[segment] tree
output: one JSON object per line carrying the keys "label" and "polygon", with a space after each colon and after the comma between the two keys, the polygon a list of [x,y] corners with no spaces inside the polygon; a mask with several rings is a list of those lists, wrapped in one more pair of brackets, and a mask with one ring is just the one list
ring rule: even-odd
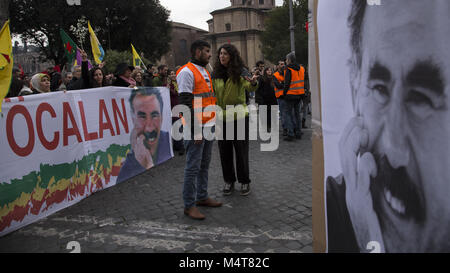
{"label": "tree", "polygon": [[[39,46],[46,59],[53,60],[58,64],[66,63],[62,42],[58,32],[60,28],[64,29],[73,39],[78,41],[74,34],[70,32],[71,26],[76,26],[79,19],[86,17],[96,31],[97,36],[104,49],[113,49],[121,51],[131,50],[131,43],[142,52],[151,60],[158,59],[169,50],[171,25],[168,21],[169,11],[160,5],[158,0],[95,0],[83,1],[81,6],[69,6],[66,1],[42,0],[10,0],[11,23],[12,33],[21,35],[30,42]],[[91,52],[89,39],[87,36],[83,47],[86,52]]]}
{"label": "tree", "polygon": [[[273,63],[276,63],[280,60],[284,60],[287,54],[291,51],[290,42],[290,32],[289,28],[290,24],[289,15],[289,6],[287,0],[285,0],[282,7],[278,7],[272,10],[265,22],[265,30],[262,35],[263,50],[264,57]],[[295,32],[295,49],[298,63],[308,66],[308,36],[305,29],[305,25],[307,21],[308,11],[308,0],[298,0],[293,2]]]}
{"label": "tree", "polygon": [[[132,58],[132,54],[130,50],[121,52],[114,50],[107,50],[106,52],[104,61],[106,62],[104,69],[106,73],[114,73],[117,65],[120,63],[124,62],[130,65],[133,65]],[[141,58],[145,65],[150,65],[151,63],[150,61],[142,57]]]}

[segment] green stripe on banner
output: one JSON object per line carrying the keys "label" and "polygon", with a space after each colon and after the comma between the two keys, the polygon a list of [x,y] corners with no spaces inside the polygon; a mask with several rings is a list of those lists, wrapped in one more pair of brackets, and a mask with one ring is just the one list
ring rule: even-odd
{"label": "green stripe on banner", "polygon": [[41,164],[39,172],[34,171],[27,175],[26,175],[19,179],[12,179],[10,184],[3,182],[0,185],[0,207],[8,204],[16,200],[23,193],[32,193],[39,181],[38,177],[41,177],[39,188],[47,188],[50,181],[54,177],[56,182],[66,179],[72,178],[76,171],[88,173],[94,168],[98,158],[99,158],[97,167],[94,171],[98,171],[101,167],[106,168],[112,168],[109,163],[108,155],[115,159],[117,156],[126,157],[127,152],[131,149],[131,145],[121,146],[113,144],[105,152],[101,151],[85,156],[81,160],[70,163],[66,163],[55,165]]}

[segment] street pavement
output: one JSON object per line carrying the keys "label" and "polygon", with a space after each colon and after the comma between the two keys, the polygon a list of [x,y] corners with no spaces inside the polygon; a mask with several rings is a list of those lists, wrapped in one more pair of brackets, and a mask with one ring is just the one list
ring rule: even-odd
{"label": "street pavement", "polygon": [[312,253],[312,160],[311,129],[306,129],[302,139],[291,142],[284,141],[281,136],[278,150],[271,152],[260,152],[261,141],[250,141],[250,160],[251,192],[248,196],[239,196],[240,184],[236,183],[235,192],[230,196],[222,196],[223,179],[217,143],[214,144],[209,174],[209,192],[211,197],[221,201],[225,204],[219,208],[199,208],[206,216],[204,221],[192,220],[183,214],[182,188],[185,157],[177,154],[170,160],[126,182],[96,193],[76,204],[41,220],[0,238],[0,253],[10,252],[41,253],[69,253],[73,249],[69,243],[74,241],[80,246],[75,250],[84,253],[169,253]]}

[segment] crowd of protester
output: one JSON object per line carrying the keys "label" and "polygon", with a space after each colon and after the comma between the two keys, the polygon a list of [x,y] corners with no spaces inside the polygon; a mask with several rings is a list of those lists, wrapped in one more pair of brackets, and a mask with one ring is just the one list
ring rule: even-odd
{"label": "crowd of protester", "polygon": [[[201,108],[205,109],[211,105],[218,105],[223,109],[221,119],[227,122],[220,129],[226,137],[218,142],[224,181],[223,195],[233,194],[235,182],[241,183],[241,195],[245,196],[250,193],[249,146],[249,114],[248,105],[253,104],[257,106],[263,105],[267,106],[267,115],[258,115],[267,131],[272,131],[273,123],[272,107],[279,105],[279,117],[285,142],[302,138],[302,128],[306,128],[306,118],[310,111],[310,94],[306,69],[296,61],[295,53],[290,53],[274,67],[266,66],[264,61],[258,61],[255,67],[249,69],[244,63],[237,48],[230,44],[221,45],[214,61],[210,66],[211,47],[206,41],[196,41],[191,46],[192,60],[185,65],[171,68],[164,64],[158,66],[152,65],[145,69],[132,66],[125,62],[117,64],[114,73],[106,74],[103,63],[90,68],[87,54],[81,50],[82,63],[69,70],[60,71],[59,67],[50,67],[45,71],[31,76],[22,72],[18,69],[14,69],[9,93],[7,97],[13,97],[60,91],[83,90],[111,86],[134,88],[139,87],[167,87],[170,92],[170,99],[172,108],[179,104],[187,105],[192,111],[199,105],[193,105],[193,97],[208,97],[202,103]],[[173,150],[182,155],[186,152],[186,162],[183,195],[185,203],[185,214],[194,219],[202,220],[206,217],[197,210],[196,206],[220,207],[222,203],[207,197],[207,177],[212,141],[203,140],[187,140],[173,141]],[[242,118],[245,123],[245,140],[238,140],[237,135],[238,123]],[[243,106],[239,112],[228,112],[235,117],[229,119],[226,109],[228,105]],[[200,121],[202,126],[216,126],[216,123],[203,116]],[[194,181],[200,176],[200,192],[195,199]],[[235,134],[229,138],[225,131],[229,124],[234,130]],[[193,130],[195,124],[183,124],[182,130]],[[181,117],[172,117],[172,123],[177,122]]]}
{"label": "crowd of protester", "polygon": [[25,73],[18,68],[14,68],[9,92],[6,98],[21,96],[51,92],[76,90],[94,88],[109,86],[135,87],[146,86],[165,86],[174,89],[173,82],[169,80],[169,72],[175,73],[176,70],[169,70],[168,65],[161,65],[157,67],[150,65],[148,70],[138,67],[134,67],[125,63],[119,63],[116,67],[114,73],[106,74],[104,67],[105,63],[95,66],[89,69],[87,54],[82,50],[82,64],[74,66],[69,69],[60,70],[59,66],[49,67],[44,71],[34,74]]}
{"label": "crowd of protester", "polygon": [[[10,90],[6,97],[13,97],[30,95],[51,92],[87,89],[108,86],[133,87],[151,86],[156,87],[164,86],[169,88],[172,108],[179,104],[179,93],[177,82],[177,71],[182,67],[169,68],[165,63],[158,66],[149,65],[147,70],[140,67],[134,67],[126,63],[119,63],[116,67],[114,73],[106,74],[103,63],[90,68],[87,53],[81,51],[82,64],[73,66],[69,71],[65,69],[61,72],[59,66],[50,67],[45,71],[30,75],[14,67]],[[245,104],[267,105],[267,116],[260,117],[267,126],[267,130],[271,131],[271,110],[273,105],[279,105],[281,123],[285,140],[291,140],[296,137],[301,138],[300,130],[292,119],[292,125],[286,123],[286,100],[283,96],[278,98],[275,94],[284,87],[274,74],[284,75],[288,69],[284,60],[280,60],[278,64],[273,67],[266,67],[264,61],[258,61],[255,67],[250,69],[242,63],[238,72],[243,79],[257,79],[257,90],[246,90],[245,99]],[[301,122],[301,127],[306,128],[306,117],[310,112],[310,96],[307,78],[305,75],[305,93],[299,101],[295,101],[292,113]],[[180,155],[184,154],[183,141],[174,141],[174,148]],[[178,118],[174,117],[172,122],[176,122]],[[224,80],[227,80],[228,75],[224,75]]]}

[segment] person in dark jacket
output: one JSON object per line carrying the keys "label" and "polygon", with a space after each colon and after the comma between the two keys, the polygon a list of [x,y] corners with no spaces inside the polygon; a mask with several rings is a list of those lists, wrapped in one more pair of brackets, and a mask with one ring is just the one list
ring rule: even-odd
{"label": "person in dark jacket", "polygon": [[267,107],[267,113],[266,118],[267,130],[271,132],[271,113],[272,105],[278,105],[277,100],[275,96],[275,91],[274,87],[273,74],[272,68],[269,67],[264,69],[263,74],[259,81],[259,90],[262,101],[261,105],[266,105]]}
{"label": "person in dark jacket", "polygon": [[136,81],[131,77],[133,70],[134,72],[134,67],[129,65],[125,63],[119,63],[116,68],[115,74],[116,78],[117,79],[113,82],[113,86],[117,86],[133,88],[136,86]]}
{"label": "person in dark jacket", "polygon": [[72,79],[68,84],[67,86],[67,90],[75,90],[82,89],[83,87],[83,82],[81,78],[82,76],[82,67],[78,65],[76,66],[74,66],[72,70],[72,75],[73,75]]}
{"label": "person in dark jacket", "polygon": [[291,85],[292,75],[291,69],[295,71],[300,71],[301,67],[296,62],[296,57],[294,52],[292,52],[287,55],[286,59],[286,63],[287,67],[285,71],[284,91],[283,98],[285,101],[286,106],[284,110],[285,121],[287,126],[288,134],[285,140],[288,141],[292,141],[294,138],[301,139],[302,134],[301,129],[301,123],[300,110],[301,100],[305,94],[301,95],[288,94]]}
{"label": "person in dark jacket", "polygon": [[[179,100],[178,85],[176,79],[177,76],[175,71],[169,69],[168,74],[168,87],[170,91],[170,95],[171,107],[172,109],[177,105],[179,104]],[[184,148],[183,141],[182,139],[180,140],[173,140],[173,150],[178,151],[179,155],[184,155],[185,150]],[[172,117],[172,124],[173,124],[181,118],[178,117]],[[182,132],[182,129],[179,131]]]}
{"label": "person in dark jacket", "polygon": [[13,68],[12,75],[11,83],[9,92],[6,97],[17,97],[19,93],[23,87],[24,83],[23,82],[20,78],[20,70],[17,68]]}
{"label": "person in dark jacket", "polygon": [[168,80],[168,66],[163,64],[158,67],[158,76],[155,76],[152,81],[152,86],[156,87],[161,86],[167,86]]}
{"label": "person in dark jacket", "polygon": [[90,70],[89,71],[88,64],[89,66],[87,55],[85,51],[81,50],[82,64],[82,89],[97,88],[106,86],[106,81],[104,76],[105,74],[103,70],[100,66],[95,66]]}
{"label": "person in dark jacket", "polygon": [[60,85],[62,80],[62,77],[60,72],[56,71],[54,67],[50,67],[47,69],[48,75],[49,75],[51,79],[50,88],[51,92],[58,91]]}

